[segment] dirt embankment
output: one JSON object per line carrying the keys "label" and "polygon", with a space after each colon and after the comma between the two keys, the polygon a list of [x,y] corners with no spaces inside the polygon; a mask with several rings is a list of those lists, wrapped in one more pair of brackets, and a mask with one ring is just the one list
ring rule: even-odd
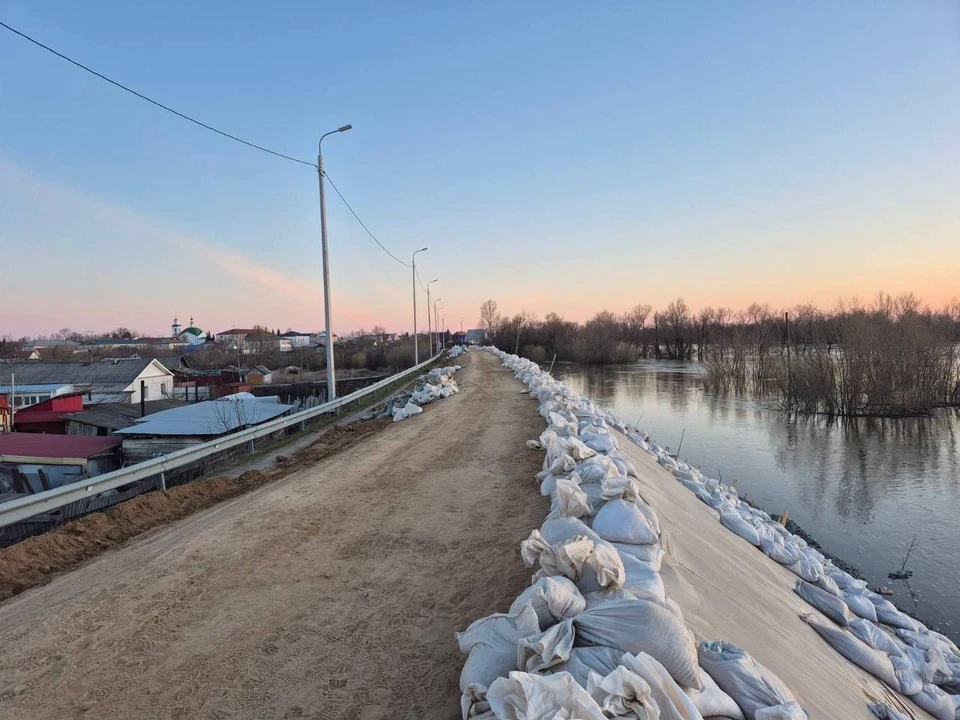
{"label": "dirt embankment", "polygon": [[378,420],[335,427],[326,432],[310,445],[291,456],[278,456],[276,467],[266,472],[248,471],[235,478],[217,476],[174,487],[165,492],[151,492],[109,508],[63,524],[41,535],[28,538],[15,545],[0,550],[0,601],[44,583],[58,574],[71,569],[105,550],[120,545],[149,530],[162,526],[286,476],[296,469],[322,460],[381,430],[390,421]]}

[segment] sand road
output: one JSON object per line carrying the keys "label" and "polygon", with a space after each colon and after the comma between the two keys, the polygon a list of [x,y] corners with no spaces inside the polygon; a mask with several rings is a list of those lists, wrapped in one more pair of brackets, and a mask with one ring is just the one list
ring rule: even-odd
{"label": "sand road", "polygon": [[151,533],[0,606],[0,718],[360,718],[459,718],[458,674],[463,662],[452,635],[475,619],[506,608],[530,580],[518,557],[518,543],[540,524],[548,509],[533,480],[543,456],[524,447],[524,440],[538,436],[545,426],[522,387],[490,354],[476,352],[462,358],[462,393],[427,407],[422,415],[389,427],[339,455],[300,470],[282,480]]}

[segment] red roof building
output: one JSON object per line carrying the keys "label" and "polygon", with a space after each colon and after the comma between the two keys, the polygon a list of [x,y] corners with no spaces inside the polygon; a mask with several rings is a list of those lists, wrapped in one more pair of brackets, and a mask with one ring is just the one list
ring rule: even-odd
{"label": "red roof building", "polygon": [[120,438],[108,437],[74,436],[48,436],[26,433],[15,432],[0,435],[0,463],[21,463],[33,461],[39,464],[83,464],[88,460],[97,456],[114,452],[119,448],[122,442]]}
{"label": "red roof building", "polygon": [[10,408],[8,399],[4,396],[0,396],[0,432],[10,432]]}
{"label": "red roof building", "polygon": [[53,397],[25,408],[16,412],[14,418],[14,429],[19,433],[51,434],[66,435],[67,414],[83,411],[83,398],[81,394],[72,394]]}

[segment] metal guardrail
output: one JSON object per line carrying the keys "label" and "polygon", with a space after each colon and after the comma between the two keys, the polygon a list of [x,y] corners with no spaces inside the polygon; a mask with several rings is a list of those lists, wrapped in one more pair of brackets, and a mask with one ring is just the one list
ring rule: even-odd
{"label": "metal guardrail", "polygon": [[417,373],[440,357],[441,353],[417,365],[378,382],[319,406],[270,421],[249,429],[98,476],[86,481],[80,481],[0,504],[0,528],[15,524],[34,516],[55,510],[75,502],[124,485],[160,475],[231,448],[251,442],[290,426],[305,422],[374,393],[398,381]]}

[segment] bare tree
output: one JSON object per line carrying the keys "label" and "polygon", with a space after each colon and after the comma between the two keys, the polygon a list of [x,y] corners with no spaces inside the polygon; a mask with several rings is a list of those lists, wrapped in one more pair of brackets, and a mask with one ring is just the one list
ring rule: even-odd
{"label": "bare tree", "polygon": [[501,320],[501,316],[499,312],[497,302],[491,299],[486,301],[481,305],[480,312],[480,327],[490,333],[494,333],[498,330]]}

